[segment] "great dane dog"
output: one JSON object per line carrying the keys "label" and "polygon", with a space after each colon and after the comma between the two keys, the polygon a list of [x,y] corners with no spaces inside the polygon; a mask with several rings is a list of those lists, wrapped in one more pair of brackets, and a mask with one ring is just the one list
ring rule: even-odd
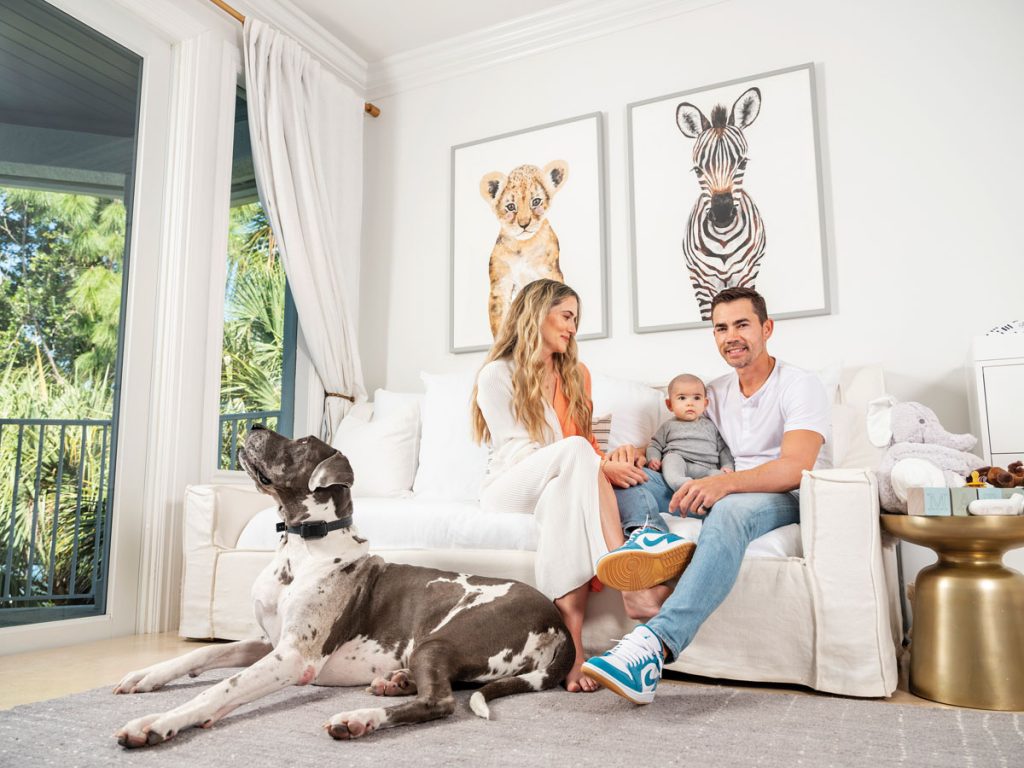
{"label": "great dane dog", "polygon": [[386,707],[370,707],[336,714],[323,726],[334,739],[355,739],[378,729],[444,717],[454,712],[453,681],[485,684],[470,696],[470,709],[480,717],[489,718],[488,701],[501,696],[550,688],[562,681],[574,662],[574,646],[555,606],[539,592],[521,583],[389,563],[368,554],[368,544],[352,526],[352,466],[343,455],[315,437],[292,440],[257,426],[248,436],[238,458],[248,473],[279,505],[281,539],[273,560],[257,579],[252,592],[256,617],[264,632],[263,638],[207,647],[126,675],[114,688],[114,693],[148,693],[185,674],[193,676],[214,668],[247,666],[174,710],[132,719],[115,736],[125,748],[159,744],[191,726],[208,727],[241,705],[291,685],[366,686],[373,695],[416,697],[407,703]]}

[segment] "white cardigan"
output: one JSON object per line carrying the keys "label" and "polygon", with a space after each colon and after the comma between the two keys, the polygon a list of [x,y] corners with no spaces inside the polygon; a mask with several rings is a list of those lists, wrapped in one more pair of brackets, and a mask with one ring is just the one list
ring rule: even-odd
{"label": "white cardigan", "polygon": [[478,388],[476,400],[486,422],[491,435],[490,445],[491,449],[487,470],[483,483],[484,488],[496,477],[540,448],[564,438],[555,409],[544,401],[545,418],[548,428],[545,442],[539,443],[531,438],[525,426],[515,418],[512,405],[513,396],[512,373],[513,363],[506,359],[499,359],[489,363],[481,369],[477,381]]}

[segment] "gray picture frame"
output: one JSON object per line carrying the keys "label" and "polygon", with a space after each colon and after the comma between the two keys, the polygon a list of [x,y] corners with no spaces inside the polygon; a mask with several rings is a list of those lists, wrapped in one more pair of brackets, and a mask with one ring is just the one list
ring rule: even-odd
{"label": "gray picture frame", "polygon": [[[770,315],[775,319],[784,319],[828,315],[833,311],[832,282],[822,160],[822,141],[814,63],[807,63],[680,91],[628,104],[626,117],[628,160],[629,212],[633,332],[640,334],[708,327],[711,323],[707,320],[643,324],[640,304],[645,300],[640,283],[640,263],[646,256],[638,251],[637,181],[636,144],[638,138],[635,132],[637,111],[645,106],[664,102],[689,101],[700,106],[711,106],[701,102],[700,95],[717,89],[732,88],[738,97],[744,90],[742,86],[751,87],[768,78],[805,71],[807,75],[807,95],[813,140],[807,149],[813,153],[817,224],[815,243],[820,250],[821,288],[821,303],[814,306],[794,311],[772,312],[772,297],[765,292]],[[689,206],[681,212],[675,246],[680,264],[684,262],[682,241],[689,218]],[[693,289],[688,278],[680,289],[693,295]],[[751,153],[766,151],[750,139]],[[678,169],[681,178],[689,173],[692,163]],[[676,135],[681,141],[694,142],[677,131]],[[766,226],[771,249],[771,222]],[[766,250],[765,258],[772,255]]]}
{"label": "gray picture frame", "polygon": [[[468,252],[461,228],[471,216],[474,228],[481,228],[480,217],[489,217],[497,233],[497,222],[476,189],[470,195],[467,191],[468,181],[480,178],[479,170],[508,172],[512,168],[498,161],[484,166],[480,158],[493,148],[496,156],[507,154],[508,148],[536,142],[538,149],[549,142],[557,144],[561,129],[579,122],[579,130],[593,141],[593,153],[586,147],[553,147],[521,161],[540,166],[548,159],[574,154],[576,166],[570,168],[566,186],[553,200],[549,220],[559,221],[557,233],[562,269],[566,282],[580,293],[582,308],[581,331],[577,337],[579,341],[608,338],[610,323],[608,272],[606,170],[604,112],[592,112],[451,146],[450,155],[449,286],[449,322],[448,347],[451,354],[482,352],[491,348],[486,303],[490,285],[485,273],[495,238],[493,233],[486,242],[480,237],[474,237],[474,247]],[[488,343],[465,343],[464,338],[472,333],[456,327],[465,306],[480,307],[479,320],[487,330]],[[580,249],[594,252],[581,255],[575,252],[576,246],[568,237],[573,229],[582,232],[586,228],[588,242],[597,247]],[[467,267],[479,272],[479,258],[484,264],[484,283],[473,282],[471,291],[465,285]],[[565,269],[566,263],[574,263],[591,275],[581,271],[577,281]],[[577,206],[566,205],[566,198],[573,193],[582,198]],[[600,299],[596,308],[593,293],[599,287]],[[593,188],[581,188],[588,179],[593,180]],[[581,174],[580,162],[592,164]]]}

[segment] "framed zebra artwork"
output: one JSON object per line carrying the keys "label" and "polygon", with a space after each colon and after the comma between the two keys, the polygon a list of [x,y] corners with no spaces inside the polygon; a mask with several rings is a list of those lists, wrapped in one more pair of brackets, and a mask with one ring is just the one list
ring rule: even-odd
{"label": "framed zebra artwork", "polygon": [[807,64],[628,104],[634,327],[635,332],[652,332],[708,326],[711,299],[720,289],[742,285],[754,287],[764,295],[771,315],[777,319],[830,314],[831,300],[813,64]]}
{"label": "framed zebra artwork", "polygon": [[607,337],[608,318],[604,180],[603,114],[593,113],[452,146],[451,195],[450,351],[456,353],[488,350],[507,309],[522,285],[542,277],[564,281],[578,293],[582,307],[578,339]]}

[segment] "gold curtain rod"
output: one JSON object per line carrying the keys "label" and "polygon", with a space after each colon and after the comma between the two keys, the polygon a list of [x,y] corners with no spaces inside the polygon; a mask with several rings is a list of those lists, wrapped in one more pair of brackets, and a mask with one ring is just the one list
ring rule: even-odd
{"label": "gold curtain rod", "polygon": [[[235,19],[240,23],[244,24],[246,17],[240,12],[222,0],[209,0],[215,5],[222,10]],[[364,102],[364,111],[372,117],[377,118],[380,114],[380,109],[375,105],[369,102]]]}

